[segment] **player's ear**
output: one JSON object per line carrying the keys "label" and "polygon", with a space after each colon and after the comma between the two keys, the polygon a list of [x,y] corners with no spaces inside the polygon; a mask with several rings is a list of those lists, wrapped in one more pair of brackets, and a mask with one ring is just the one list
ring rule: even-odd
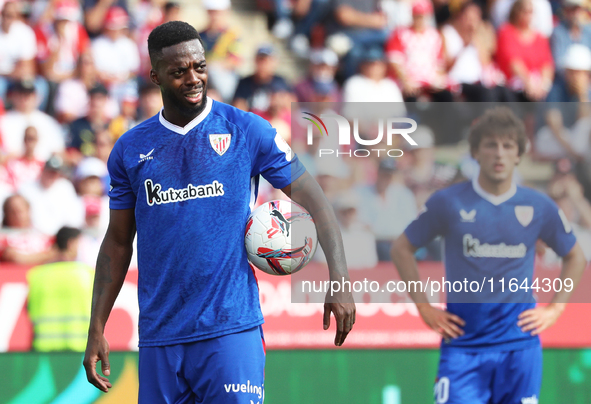
{"label": "player's ear", "polygon": [[160,86],[160,82],[158,78],[157,74],[154,69],[151,69],[150,72],[150,78],[151,82],[158,86]]}

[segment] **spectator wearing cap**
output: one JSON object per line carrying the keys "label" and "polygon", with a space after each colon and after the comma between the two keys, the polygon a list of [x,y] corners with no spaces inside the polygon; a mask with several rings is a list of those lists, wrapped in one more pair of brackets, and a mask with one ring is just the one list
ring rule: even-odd
{"label": "spectator wearing cap", "polygon": [[278,81],[270,85],[270,95],[269,106],[266,111],[252,110],[252,112],[266,119],[277,131],[280,136],[290,144],[291,144],[291,103],[296,101],[295,95],[291,91],[289,87]]}
{"label": "spectator wearing cap", "polygon": [[[6,1],[3,6],[0,21],[0,97],[5,98],[10,82],[34,78],[35,67],[34,63],[37,50],[35,35],[34,31],[20,19],[20,9],[21,3],[14,1]],[[31,78],[31,71],[33,74]]]}
{"label": "spectator wearing cap", "polygon": [[22,265],[36,265],[48,262],[56,258],[56,251],[51,248],[52,244],[52,237],[41,232],[32,226],[30,203],[21,195],[16,194],[7,198],[3,204],[3,215],[2,228],[0,232],[0,261],[5,262],[9,262]]}
{"label": "spectator wearing cap", "polygon": [[83,224],[84,215],[82,207],[72,183],[62,175],[65,168],[62,158],[53,155],[46,163],[39,180],[22,185],[18,191],[29,203],[31,207],[32,226],[47,235],[54,235],[63,226],[79,227]]}
{"label": "spectator wearing cap", "polygon": [[394,181],[397,165],[393,158],[385,157],[379,163],[377,175],[375,184],[359,187],[360,203],[360,219],[369,225],[376,238],[377,253],[379,261],[390,261],[390,251],[393,240],[401,234],[409,223],[416,217],[417,213],[416,201],[412,192],[398,179]]}
{"label": "spectator wearing cap", "polygon": [[107,186],[110,182],[107,166],[103,161],[95,157],[87,157],[80,162],[77,167],[74,175],[75,187],[80,198],[80,202],[83,206],[87,206],[88,199],[97,198],[100,204],[99,210],[100,218],[96,226],[105,232],[108,225],[109,199],[106,192]]}
{"label": "spectator wearing cap", "polygon": [[128,130],[138,124],[137,118],[138,102],[139,98],[137,93],[134,88],[129,88],[126,94],[123,95],[121,102],[119,115],[112,119],[109,125],[109,131],[114,141],[115,141]]}
{"label": "spectator wearing cap", "polygon": [[564,73],[567,51],[571,44],[582,44],[591,50],[591,26],[586,19],[587,13],[584,8],[584,0],[564,0],[560,11],[561,17],[560,21],[555,28],[550,39],[551,48],[556,70],[556,78],[560,77]]}
{"label": "spectator wearing cap", "polygon": [[356,73],[364,51],[368,48],[374,47],[383,47],[387,37],[387,19],[385,14],[381,10],[379,6],[379,2],[375,0],[364,1],[356,0],[336,0],[333,2],[334,12],[334,17],[337,24],[336,28],[336,32],[343,34],[347,37],[351,45],[343,60],[343,72],[344,78],[350,77]]}
{"label": "spectator wearing cap", "polygon": [[421,95],[428,95],[435,101],[452,101],[451,93],[447,88],[449,83],[444,68],[444,51],[442,37],[436,29],[428,24],[428,19],[433,15],[433,7],[430,0],[418,0],[413,3],[412,11],[413,15],[412,26],[405,28],[400,28],[393,32],[386,45],[386,49],[388,60],[404,95],[406,101],[414,101]]}
{"label": "spectator wearing cap", "polygon": [[[353,190],[347,190],[338,195],[333,205],[343,240],[344,251],[348,269],[357,270],[366,269],[370,269],[376,266],[378,262],[375,237],[368,226],[360,221],[358,212],[360,207],[360,202],[358,194]],[[325,256],[320,246],[319,246],[315,256],[316,261],[326,262]]]}
{"label": "spectator wearing cap", "polygon": [[79,4],[73,0],[61,0],[49,6],[53,8],[53,20],[39,23],[35,28],[38,49],[37,56],[42,73],[51,83],[59,83],[72,77],[75,73],[79,56],[88,50],[89,39],[85,29],[81,22],[81,10]]}
{"label": "spectator wearing cap", "polygon": [[208,64],[208,81],[220,94],[224,102],[231,102],[234,93],[238,84],[239,77],[237,70],[242,61],[241,52],[241,40],[240,33],[230,24],[230,0],[204,0],[201,5],[207,10],[208,19],[208,23],[205,29],[200,33],[206,52],[205,56]]}
{"label": "spectator wearing cap", "polygon": [[18,156],[22,155],[24,151],[24,139],[25,129],[30,126],[34,126],[38,132],[39,141],[35,151],[35,157],[40,160],[46,161],[53,153],[62,153],[64,150],[64,137],[62,129],[59,124],[54,118],[38,109],[34,82],[26,80],[15,82],[12,88],[11,95],[13,110],[7,112],[0,121],[0,132],[2,136],[2,143],[5,153],[12,154]]}
{"label": "spectator wearing cap", "polygon": [[129,15],[128,0],[81,0],[82,7],[84,12],[84,24],[91,38],[98,36],[103,28],[107,20],[109,11],[111,7],[118,7],[124,10]]}
{"label": "spectator wearing cap", "polygon": [[396,83],[391,79],[387,77],[387,66],[383,50],[378,47],[369,48],[364,54],[359,69],[359,73],[346,80],[343,86],[343,102],[403,102],[402,94]]}
{"label": "spectator wearing cap", "polygon": [[546,100],[549,102],[589,102],[590,98],[590,80],[589,76],[591,69],[591,49],[583,44],[571,44],[566,51],[562,59],[562,74],[556,76],[555,80]]}
{"label": "spectator wearing cap", "polygon": [[107,110],[108,92],[105,87],[99,84],[89,91],[89,106],[87,115],[72,122],[69,126],[67,145],[69,157],[76,163],[83,156],[93,156],[95,153],[95,141],[97,132],[103,131],[108,128],[110,121],[108,117]]}
{"label": "spectator wearing cap", "polygon": [[267,44],[263,44],[258,48],[255,58],[255,71],[252,75],[242,78],[239,82],[233,100],[233,105],[238,108],[246,111],[255,110],[260,110],[264,111],[269,108],[272,86],[280,86],[289,87],[285,79],[276,74],[277,62],[274,46]]}
{"label": "spectator wearing cap", "polygon": [[42,172],[44,164],[44,161],[37,159],[35,155],[35,150],[39,141],[37,130],[34,126],[30,126],[25,129],[24,138],[24,153],[17,158],[9,160],[6,164],[6,170],[8,177],[8,182],[15,192],[20,186],[28,182],[37,180]]}
{"label": "spectator wearing cap", "polygon": [[335,81],[335,76],[338,66],[338,57],[335,52],[327,48],[310,51],[308,73],[307,77],[295,85],[294,92],[299,102],[317,102],[321,101],[328,102],[341,102],[341,93]]}
{"label": "spectator wearing cap", "polygon": [[159,87],[150,82],[148,82],[143,84],[140,88],[139,95],[139,114],[137,120],[138,122],[142,122],[147,119],[159,113],[162,108],[162,99],[160,89]]}
{"label": "spectator wearing cap", "polygon": [[517,93],[519,101],[541,101],[545,99],[551,87],[554,75],[554,65],[548,39],[531,27],[533,11],[533,0],[518,0],[513,3],[509,17],[509,22],[503,25],[498,32],[497,62],[506,77],[508,87]]}
{"label": "spectator wearing cap", "polygon": [[140,67],[140,62],[139,51],[136,43],[125,35],[129,25],[129,18],[127,13],[122,7],[110,7],[106,15],[102,32],[100,36],[92,40],[91,49],[99,77],[100,81],[105,84],[113,98],[119,102],[127,87],[137,87],[134,79]]}

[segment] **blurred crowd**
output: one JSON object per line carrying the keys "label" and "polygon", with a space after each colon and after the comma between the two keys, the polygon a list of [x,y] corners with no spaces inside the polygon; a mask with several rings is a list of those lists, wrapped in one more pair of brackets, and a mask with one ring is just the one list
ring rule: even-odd
{"label": "blurred crowd", "polygon": [[[437,145],[460,143],[466,133],[448,136],[424,122],[413,136],[420,146],[403,148],[402,158],[373,157],[324,161],[316,157],[321,140],[307,144],[304,124],[292,112],[292,102],[314,102],[326,106],[338,102],[482,102],[547,102],[543,111],[536,110],[526,124],[530,138],[530,152],[535,160],[553,162],[556,175],[542,187],[560,204],[591,255],[591,110],[584,102],[589,101],[591,64],[591,10],[586,0],[255,0],[259,11],[268,17],[268,41],[257,43],[251,55],[244,52],[250,37],[232,22],[239,17],[228,0],[200,0],[207,22],[201,29],[209,72],[208,96],[265,117],[293,147],[335,207],[346,245],[356,245],[369,253],[347,259],[352,268],[370,267],[379,261],[389,261],[390,242],[401,233],[434,191],[460,180],[472,178],[477,169],[468,155],[457,161],[437,161]],[[161,111],[160,90],[148,80],[149,62],[146,39],[153,28],[166,21],[184,19],[183,4],[161,0],[0,0],[0,203],[3,203],[0,260],[29,266],[56,261],[61,256],[54,237],[63,226],[81,230],[75,259],[93,266],[108,221],[108,174],[105,164],[115,141],[128,129]],[[295,61],[297,79],[289,80],[277,72],[283,56]],[[437,241],[417,253],[420,259],[441,260]],[[268,186],[262,186],[260,201],[277,196]],[[540,253],[548,263],[555,259],[540,246]],[[253,71],[243,75],[246,62],[253,62]]]}

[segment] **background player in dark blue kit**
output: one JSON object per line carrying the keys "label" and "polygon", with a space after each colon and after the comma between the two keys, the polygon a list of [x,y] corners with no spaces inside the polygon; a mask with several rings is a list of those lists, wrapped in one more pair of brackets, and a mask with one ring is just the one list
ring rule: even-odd
{"label": "background player in dark blue kit", "polygon": [[[404,281],[419,281],[414,252],[438,235],[445,237],[445,276],[448,281],[481,280],[495,276],[495,288],[500,289],[497,279],[517,278],[520,286],[525,278],[532,284],[536,240],[541,239],[563,258],[562,279],[571,278],[576,286],[585,266],[585,259],[564,215],[548,197],[534,190],[515,185],[512,179],[514,170],[525,150],[526,140],[523,124],[508,108],[496,108],[487,111],[472,127],[469,140],[472,154],[480,166],[479,175],[471,182],[461,183],[435,193],[427,202],[424,210],[395,242],[390,255]],[[518,297],[483,293],[470,300],[478,303],[465,303],[449,292],[447,310],[440,310],[430,305],[425,293],[413,292],[411,296],[426,324],[442,336],[441,355],[435,391],[435,401],[439,404],[514,404],[537,403],[541,385],[542,355],[538,334],[556,322],[564,308],[570,294],[563,289],[554,295],[551,304],[537,308],[531,290]]]}
{"label": "background player in dark blue kit", "polygon": [[[185,22],[173,21],[154,28],[148,40],[152,69],[149,78],[161,88],[164,108],[160,113],[130,130],[117,141],[108,162],[111,180],[110,201],[111,212],[110,223],[97,262],[89,335],[84,363],[89,381],[106,393],[112,384],[96,372],[96,364],[101,361],[103,375],[109,376],[108,343],[103,334],[106,321],[121,287],[132,255],[132,243],[137,226],[139,275],[138,283],[140,352],[139,357],[140,403],[261,403],[264,395],[264,344],[260,327],[263,322],[255,276],[247,261],[244,240],[245,224],[256,198],[259,174],[306,208],[315,220],[321,245],[327,253],[331,280],[348,279],[341,237],[334,214],[316,181],[308,174],[289,147],[264,119],[207,98],[207,70],[203,47],[197,31]],[[335,316],[338,327],[334,345],[341,346],[355,321],[355,309],[351,294],[343,294],[325,304],[324,327],[329,328],[331,311]]]}

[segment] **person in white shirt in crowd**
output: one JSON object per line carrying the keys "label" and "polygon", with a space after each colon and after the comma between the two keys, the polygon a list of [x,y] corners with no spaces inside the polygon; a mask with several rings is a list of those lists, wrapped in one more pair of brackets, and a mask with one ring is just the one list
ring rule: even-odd
{"label": "person in white shirt in crowd", "polygon": [[5,99],[7,91],[11,81],[34,78],[32,77],[26,77],[23,75],[34,71],[35,67],[35,58],[37,51],[37,47],[35,34],[32,28],[20,20],[20,3],[16,1],[6,1],[2,9],[0,24],[0,97]]}
{"label": "person in white shirt in crowd", "polygon": [[[338,195],[333,205],[336,216],[338,220],[343,242],[347,266],[349,270],[369,269],[375,267],[378,262],[378,257],[376,247],[376,240],[370,228],[359,220],[358,213],[360,202],[359,197],[354,190],[347,190]],[[315,258],[316,261],[325,263],[326,259],[320,245],[316,251]]]}
{"label": "person in white shirt in crowd", "polygon": [[95,198],[99,198],[100,204],[100,210],[103,214],[100,216],[100,220],[97,226],[102,230],[106,231],[109,219],[109,198],[107,195],[107,188],[106,184],[110,183],[107,167],[103,161],[96,157],[87,157],[80,162],[76,169],[74,177],[76,190],[81,199],[81,204],[85,205],[84,199],[87,197]]}
{"label": "person in white shirt in crowd", "polygon": [[24,80],[16,82],[11,91],[11,97],[14,109],[6,113],[0,120],[0,132],[2,136],[2,147],[5,153],[15,156],[21,156],[24,152],[24,139],[25,129],[30,126],[35,127],[38,133],[39,141],[35,149],[35,157],[40,160],[45,161],[53,154],[58,154],[63,152],[65,143],[63,130],[59,124],[54,118],[38,109],[34,83],[28,80]]}
{"label": "person in white shirt in crowd", "polygon": [[[553,31],[554,23],[551,5],[549,0],[532,0],[533,12],[531,28],[537,31],[545,37],[550,37]],[[494,0],[491,11],[491,20],[496,29],[500,27],[509,20],[510,11],[513,5],[516,0]]]}
{"label": "person in white shirt in crowd", "polygon": [[44,166],[44,161],[40,160],[35,157],[35,150],[39,140],[37,130],[34,126],[30,126],[25,129],[24,140],[24,152],[20,157],[7,161],[6,166],[6,170],[8,178],[7,180],[13,190],[19,189],[25,183],[37,180],[40,176]]}
{"label": "person in white shirt in crowd", "polygon": [[360,200],[359,216],[361,221],[368,224],[376,238],[377,253],[379,261],[389,261],[391,248],[393,240],[401,234],[409,223],[417,217],[417,208],[414,194],[403,184],[401,177],[394,180],[397,173],[397,164],[393,157],[384,157],[379,163],[377,178],[375,184],[363,186],[358,189]]}
{"label": "person in white shirt in crowd", "polygon": [[48,235],[54,235],[62,226],[81,227],[84,222],[84,214],[82,205],[71,182],[62,175],[64,168],[63,160],[57,156],[52,156],[46,163],[39,180],[25,184],[17,191],[29,202],[31,209],[31,214],[33,227]]}
{"label": "person in white shirt in crowd", "polygon": [[125,35],[129,26],[129,17],[123,8],[114,6],[110,8],[106,16],[103,29],[101,35],[92,41],[91,50],[100,79],[108,88],[112,97],[119,102],[125,93],[127,86],[136,86],[134,78],[140,66],[140,60],[139,51],[136,43]]}

